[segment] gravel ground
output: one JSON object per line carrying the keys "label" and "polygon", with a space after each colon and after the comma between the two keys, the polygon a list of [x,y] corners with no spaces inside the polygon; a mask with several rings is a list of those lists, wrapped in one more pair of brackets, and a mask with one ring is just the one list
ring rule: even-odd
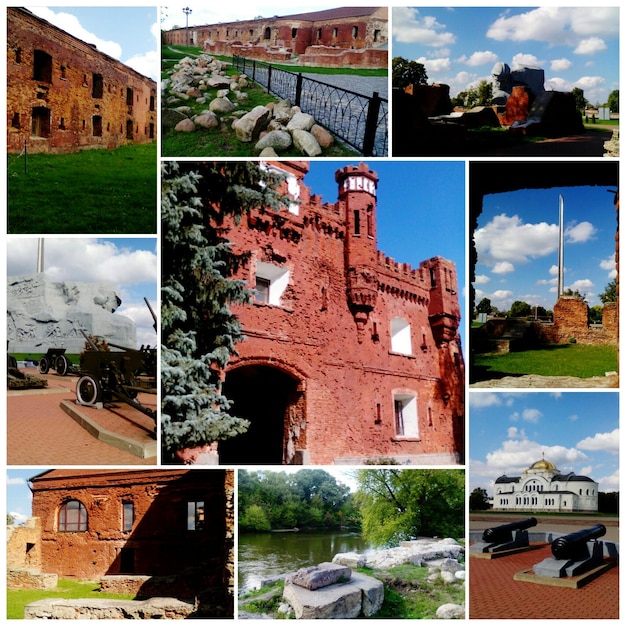
{"label": "gravel ground", "polygon": [[304,77],[321,82],[332,85],[367,96],[371,96],[374,92],[378,92],[380,97],[384,99],[388,98],[388,77],[367,77],[351,75],[337,75],[311,74],[303,73]]}

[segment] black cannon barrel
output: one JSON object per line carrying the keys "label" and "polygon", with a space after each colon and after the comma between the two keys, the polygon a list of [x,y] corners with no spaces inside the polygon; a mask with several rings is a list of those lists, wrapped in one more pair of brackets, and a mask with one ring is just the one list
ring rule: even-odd
{"label": "black cannon barrel", "polygon": [[524,530],[533,527],[537,525],[537,519],[533,517],[528,518],[495,527],[485,529],[482,537],[484,541],[492,543],[502,543],[511,540],[513,531],[520,530]]}
{"label": "black cannon barrel", "polygon": [[584,529],[559,537],[552,542],[551,547],[553,556],[558,559],[568,559],[575,558],[582,544],[605,535],[606,533],[606,527],[602,524],[598,524],[586,529]]}

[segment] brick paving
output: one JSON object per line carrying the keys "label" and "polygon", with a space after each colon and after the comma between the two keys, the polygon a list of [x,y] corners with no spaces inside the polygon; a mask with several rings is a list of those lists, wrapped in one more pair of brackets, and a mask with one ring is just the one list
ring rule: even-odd
{"label": "brick paving", "polygon": [[[155,465],[156,457],[142,459],[126,451],[118,449],[97,439],[85,430],[60,407],[61,401],[75,402],[75,386],[78,378],[49,374],[43,377],[48,381],[48,389],[38,390],[8,391],[7,396],[7,464],[12,465]],[[80,408],[103,428],[142,443],[153,441],[154,422],[149,418],[121,402],[102,409]],[[139,399],[145,406],[156,409],[156,396],[141,395]]]}
{"label": "brick paving", "polygon": [[579,589],[564,588],[512,580],[515,573],[529,569],[535,564],[552,555],[549,545],[539,549],[506,557],[502,557],[490,560],[475,558],[469,558],[469,619],[549,619],[553,618],[576,619],[619,619],[619,567],[613,567],[596,579]]}

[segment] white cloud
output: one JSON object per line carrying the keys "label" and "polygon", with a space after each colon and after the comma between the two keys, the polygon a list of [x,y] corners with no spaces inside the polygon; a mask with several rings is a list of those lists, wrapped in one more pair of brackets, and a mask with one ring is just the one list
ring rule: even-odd
{"label": "white cloud", "polygon": [[607,49],[606,44],[603,39],[596,37],[591,37],[591,38],[583,40],[579,43],[577,47],[573,50],[574,54],[589,55],[595,54],[603,51]]}
{"label": "white cloud", "polygon": [[492,272],[496,274],[505,274],[510,273],[515,271],[515,268],[513,264],[507,261],[502,261],[497,263],[496,263],[492,269]]}
{"label": "white cloud", "polygon": [[511,65],[511,69],[517,69],[525,67],[542,67],[546,64],[544,61],[540,60],[534,55],[530,54],[519,53],[513,56]]}
{"label": "white cloud", "polygon": [[577,291],[581,293],[587,293],[589,290],[594,288],[594,283],[589,279],[582,279],[575,281],[566,287],[573,290],[573,291]]}
{"label": "white cloud", "polygon": [[521,416],[523,420],[533,423],[538,423],[539,419],[544,415],[537,409],[530,409],[524,409]]}
{"label": "white cloud", "polygon": [[500,394],[489,392],[472,392],[469,399],[471,410],[494,406],[500,406],[502,402]]}
{"label": "white cloud", "polygon": [[451,63],[449,58],[429,58],[421,57],[416,60],[417,62],[423,64],[427,74],[429,73],[433,73],[449,71]]}
{"label": "white cloud", "polygon": [[488,64],[492,65],[498,61],[498,55],[491,51],[487,50],[488,51],[477,51],[468,57],[464,56],[458,59],[458,61],[467,65],[471,67],[474,67]]}
{"label": "white cloud", "polygon": [[497,19],[488,29],[487,36],[500,41],[510,40],[520,42],[532,40],[546,42],[552,45],[568,45],[574,47],[584,40],[594,37],[617,37],[619,30],[619,9],[615,7],[596,7],[592,9],[585,7],[542,7],[517,15],[505,15]]}
{"label": "white cloud", "polygon": [[515,426],[512,426],[507,429],[507,435],[509,439],[526,439],[526,434],[524,429],[519,429]]}
{"label": "white cloud", "polygon": [[572,62],[569,59],[563,58],[559,59],[555,59],[550,62],[550,69],[555,72],[560,71],[564,71],[568,69],[572,66]]}
{"label": "white cloud", "polygon": [[477,275],[475,279],[474,284],[478,285],[487,284],[491,281],[490,277],[486,275]]}
{"label": "white cloud", "polygon": [[24,485],[26,484],[26,480],[24,478],[20,477],[12,477],[8,475],[7,476],[6,480],[6,484],[7,486],[14,485]]}
{"label": "white cloud", "polygon": [[456,37],[451,33],[445,31],[445,25],[438,23],[434,17],[428,16],[421,17],[418,9],[412,8],[393,8],[393,36],[396,41],[403,43],[415,43],[427,46],[436,47],[448,46],[455,43]]}
{"label": "white cloud", "polygon": [[122,53],[122,48],[120,44],[116,42],[101,39],[83,27],[75,16],[63,11],[56,13],[51,9],[44,7],[28,7],[29,10],[63,30],[83,41],[90,44],[94,44],[98,50],[114,58],[120,60]]}
{"label": "white cloud", "polygon": [[512,297],[513,292],[509,290],[497,290],[491,294],[492,301],[502,304]]}
{"label": "white cloud", "polygon": [[594,237],[597,231],[597,229],[589,222],[584,221],[577,224],[568,225],[565,230],[565,236],[569,243],[583,243],[588,241]]}
{"label": "white cloud", "polygon": [[159,61],[160,57],[157,50],[153,50],[143,54],[134,56],[124,61],[124,64],[132,68],[141,74],[157,81],[159,77]]}
{"label": "white cloud", "polygon": [[493,218],[489,223],[475,231],[475,242],[480,262],[489,265],[493,265],[500,261],[507,261],[511,263],[526,263],[531,258],[543,257],[553,253],[558,248],[558,225],[544,222],[533,224],[525,224],[518,215],[510,216],[502,214]]}
{"label": "white cloud", "polygon": [[604,492],[615,492],[619,491],[620,479],[619,473],[620,474],[619,470],[615,470],[612,474],[598,478],[596,479],[599,484],[599,491]]}
{"label": "white cloud", "polygon": [[610,255],[607,259],[602,260],[599,264],[599,267],[603,270],[607,272],[607,277],[612,280],[616,278],[617,274],[614,255]]}
{"label": "white cloud", "polygon": [[577,443],[577,447],[584,450],[606,452],[617,455],[619,452],[619,429],[617,428],[612,431],[607,433],[598,433],[590,437],[584,439]]}

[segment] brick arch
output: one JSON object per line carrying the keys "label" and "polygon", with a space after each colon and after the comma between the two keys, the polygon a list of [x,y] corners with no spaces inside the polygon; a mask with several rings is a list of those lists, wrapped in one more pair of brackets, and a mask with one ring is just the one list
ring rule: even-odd
{"label": "brick arch", "polygon": [[219,444],[220,463],[225,464],[299,464],[305,462],[306,448],[306,377],[300,369],[290,364],[270,358],[249,358],[236,362],[225,373],[223,392],[233,403],[231,410],[232,415],[246,419],[251,423],[247,432]]}

